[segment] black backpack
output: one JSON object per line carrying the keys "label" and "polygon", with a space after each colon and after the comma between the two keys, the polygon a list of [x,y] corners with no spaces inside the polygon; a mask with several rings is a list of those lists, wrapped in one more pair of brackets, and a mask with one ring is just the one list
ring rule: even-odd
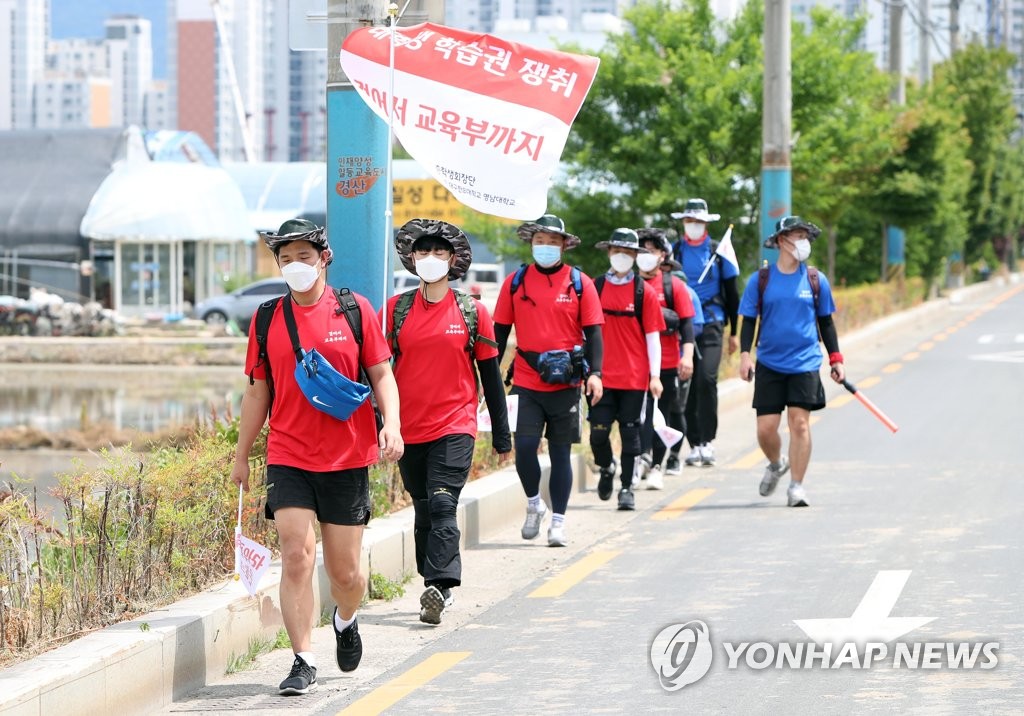
{"label": "black backpack", "polygon": [[[270,394],[272,411],[275,394],[267,347],[268,334],[275,308],[283,296],[278,296],[265,302],[258,307],[253,323],[258,349],[258,359],[254,367],[265,366],[266,374],[266,381]],[[349,288],[342,288],[333,290],[339,305],[334,315],[344,313],[360,352],[363,340],[361,310]],[[367,379],[360,359],[360,380],[368,385]],[[249,377],[250,385],[255,382],[251,371]]]}
{"label": "black backpack", "polygon": [[[634,273],[634,311],[621,311],[617,310],[603,309],[604,314],[619,316],[632,316],[636,318],[640,327],[641,335],[645,334],[643,318],[643,300],[645,287],[644,282],[638,273]],[[594,285],[600,297],[605,283],[606,276],[602,275],[594,280]]]}

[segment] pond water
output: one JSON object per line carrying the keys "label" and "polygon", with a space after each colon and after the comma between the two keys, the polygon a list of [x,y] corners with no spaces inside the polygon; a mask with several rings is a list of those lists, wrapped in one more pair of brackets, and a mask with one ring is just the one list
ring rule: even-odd
{"label": "pond water", "polygon": [[0,428],[23,426],[49,431],[79,429],[87,424],[105,424],[117,429],[136,429],[149,432],[223,415],[229,410],[236,416],[247,381],[241,369],[234,367],[205,368],[201,367],[97,366],[35,364],[23,366],[6,365],[0,368]]}

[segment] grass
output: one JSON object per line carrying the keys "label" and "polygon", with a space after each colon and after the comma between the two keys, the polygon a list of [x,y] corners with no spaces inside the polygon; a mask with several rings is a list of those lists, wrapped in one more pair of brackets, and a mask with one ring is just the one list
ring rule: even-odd
{"label": "grass", "polygon": [[393,580],[379,573],[371,572],[368,582],[367,599],[377,599],[387,601],[391,601],[405,595],[405,585],[411,581],[412,575],[407,572],[403,575],[401,581]]}
{"label": "grass", "polygon": [[[258,637],[254,637],[249,640],[248,647],[244,653],[239,655],[233,654],[229,657],[225,673],[232,674],[252,668],[257,658],[273,650],[281,640],[281,634],[279,631],[276,641]],[[286,645],[290,645],[285,634]]]}

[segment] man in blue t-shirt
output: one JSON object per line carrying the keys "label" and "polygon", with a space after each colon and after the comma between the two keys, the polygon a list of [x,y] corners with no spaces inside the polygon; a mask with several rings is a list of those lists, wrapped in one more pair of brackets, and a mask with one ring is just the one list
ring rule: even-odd
{"label": "man in blue t-shirt", "polygon": [[[704,327],[696,339],[693,377],[685,408],[686,436],[692,450],[684,461],[687,466],[711,466],[715,464],[713,441],[717,437],[718,417],[717,382],[724,344],[729,356],[737,349],[738,267],[716,254],[717,245],[708,233],[707,224],[719,220],[721,215],[708,213],[707,202],[699,198],[688,199],[682,212],[671,213],[671,217],[683,223],[683,234],[673,247],[673,257],[681,265],[689,286],[697,293],[704,320]],[[724,340],[726,323],[730,326],[728,342]]]}
{"label": "man in blue t-shirt", "polygon": [[[743,318],[740,334],[740,379],[755,380],[753,403],[757,416],[757,437],[759,445],[769,462],[759,487],[761,496],[768,496],[774,492],[779,480],[787,471],[791,471],[791,483],[787,492],[787,504],[792,507],[808,505],[803,484],[811,453],[810,412],[825,407],[825,395],[819,372],[823,360],[819,340],[824,343],[830,363],[832,379],[839,383],[845,379],[845,370],[832,317],[835,307],[829,283],[825,275],[804,263],[810,254],[811,244],[820,234],[819,228],[797,216],[785,216],[777,222],[774,233],[765,242],[765,247],[780,249],[776,265],[763,268],[748,280],[738,311]],[[782,441],[779,431],[783,409],[788,409],[789,446],[788,457],[782,455]],[[750,354],[759,317],[760,321],[756,368]]]}

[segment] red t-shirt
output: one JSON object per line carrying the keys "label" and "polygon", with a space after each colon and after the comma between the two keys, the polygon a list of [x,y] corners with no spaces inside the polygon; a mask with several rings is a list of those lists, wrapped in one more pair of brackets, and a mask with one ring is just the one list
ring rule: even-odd
{"label": "red t-shirt", "polygon": [[[605,388],[628,390],[648,390],[651,375],[645,334],[665,330],[665,324],[657,295],[648,285],[644,284],[643,309],[642,308],[644,328],[642,332],[635,316],[607,315],[603,331],[604,357],[602,381]],[[600,294],[602,309],[634,312],[635,285],[633,280],[621,285],[616,285],[606,280]]]}
{"label": "red t-shirt", "polygon": [[[693,304],[685,285],[678,277],[669,275],[672,282],[673,304],[672,309],[679,315],[680,319],[692,318],[695,314]],[[662,333],[660,337],[662,353],[661,368],[665,370],[677,368],[681,356],[679,335],[678,330],[668,334]],[[667,306],[663,280],[663,275],[659,274],[654,277],[644,281],[656,293],[660,306]]]}
{"label": "red t-shirt", "polygon": [[[549,274],[543,273],[531,264],[526,270],[515,295],[510,294],[514,274],[507,277],[499,293],[493,322],[515,327],[517,345],[520,350],[539,353],[551,350],[570,350],[584,342],[583,327],[604,324],[604,319],[599,298],[589,277],[581,273],[582,297],[578,300],[571,278],[571,267],[563,264],[559,270]],[[546,384],[517,351],[514,362],[514,382],[516,386],[532,390],[549,392],[565,389],[565,385]]]}
{"label": "red t-shirt", "polygon": [[[411,444],[426,443],[448,435],[463,434],[477,436],[477,387],[474,367],[466,351],[467,325],[452,291],[436,304],[429,304],[417,289],[415,297],[398,335],[398,352],[395,364],[395,375],[401,399],[402,433],[405,442]],[[485,306],[473,298],[477,310],[478,338],[473,351],[473,360],[486,360],[497,357],[497,348],[480,341],[479,336],[495,340],[493,321]],[[396,295],[389,299],[387,306],[387,334],[392,330],[395,305],[400,298]]]}
{"label": "red t-shirt", "polygon": [[[379,453],[375,417],[369,400],[359,407],[347,421],[341,421],[313,407],[299,388],[294,378],[296,363],[282,308],[287,296],[276,305],[268,333],[267,348],[275,395],[271,413],[267,452],[268,463],[321,472],[365,467],[378,461]],[[335,369],[352,380],[360,379],[358,348],[345,315],[336,313],[338,305],[333,289],[328,286],[318,302],[311,306],[292,305],[300,342],[305,350],[316,348]],[[363,345],[361,350],[362,366],[372,366],[389,360],[390,352],[371,304],[362,296],[354,294],[362,316]],[[265,366],[257,366],[258,346],[254,330],[250,330],[245,370],[256,379],[266,379]]]}

